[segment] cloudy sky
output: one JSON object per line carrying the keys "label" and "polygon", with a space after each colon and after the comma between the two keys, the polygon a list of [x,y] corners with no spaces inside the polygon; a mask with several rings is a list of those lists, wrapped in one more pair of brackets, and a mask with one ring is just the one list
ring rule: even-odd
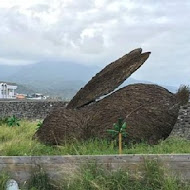
{"label": "cloudy sky", "polygon": [[47,60],[72,61],[78,63],[96,65],[102,67],[125,54],[135,48],[142,47],[144,51],[151,51],[152,53],[149,59],[140,70],[133,74],[134,78],[143,80],[147,80],[169,85],[190,84],[190,0],[85,0],[0,0],[0,64],[11,64],[15,65],[24,64],[29,64]]}

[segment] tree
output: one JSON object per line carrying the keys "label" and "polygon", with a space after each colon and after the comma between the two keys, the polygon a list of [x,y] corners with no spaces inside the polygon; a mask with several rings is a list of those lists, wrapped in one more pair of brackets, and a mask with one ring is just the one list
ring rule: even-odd
{"label": "tree", "polygon": [[127,133],[126,132],[126,126],[127,128],[126,122],[123,122],[125,121],[121,118],[119,118],[117,123],[114,123],[113,125],[113,129],[107,130],[107,132],[111,134],[114,138],[117,136],[118,136],[119,142],[119,154],[122,154],[122,137],[126,137]]}

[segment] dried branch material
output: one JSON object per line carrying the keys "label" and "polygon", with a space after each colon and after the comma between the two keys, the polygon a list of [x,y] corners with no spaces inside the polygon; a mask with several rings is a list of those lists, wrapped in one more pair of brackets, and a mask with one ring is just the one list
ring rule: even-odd
{"label": "dried branch material", "polygon": [[121,84],[133,73],[148,59],[150,52],[148,52],[141,54],[142,50],[143,49],[139,48],[130,52],[130,53],[125,55],[121,58],[110,64],[103,69],[103,70],[96,74],[96,76],[91,79],[84,88],[80,89],[68,105],[67,108],[79,108],[83,106],[85,106],[92,102],[93,102],[98,98],[111,92]]}
{"label": "dried branch material", "polygon": [[[143,64],[149,56],[149,52],[141,54],[142,49],[136,49],[114,62],[107,66],[93,78],[88,83],[84,88],[79,91],[66,108],[60,108],[54,111],[44,120],[43,124],[37,132],[36,137],[43,142],[49,144],[60,144],[71,141],[75,139],[80,140],[84,140],[94,138],[108,138],[107,130],[112,129],[113,123],[117,122],[118,118],[126,118],[127,127],[127,138],[122,140],[127,142],[135,142],[146,141],[152,144],[156,143],[161,139],[167,138],[171,131],[177,119],[179,109],[179,105],[174,94],[170,93],[168,90],[156,85],[140,84],[130,85],[116,91],[95,103],[94,101],[101,96],[110,93]],[[94,102],[92,105],[88,103]]]}

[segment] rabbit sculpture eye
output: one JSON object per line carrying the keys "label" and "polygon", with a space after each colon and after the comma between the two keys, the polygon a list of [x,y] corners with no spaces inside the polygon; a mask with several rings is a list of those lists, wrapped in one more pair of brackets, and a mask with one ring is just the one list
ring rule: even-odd
{"label": "rabbit sculpture eye", "polygon": [[127,137],[124,143],[146,141],[152,144],[156,143],[161,139],[167,138],[173,127],[177,118],[179,109],[179,105],[174,95],[164,88],[157,85],[149,84],[136,84],[130,85],[115,91],[114,90],[119,86],[133,73],[142,66],[149,56],[150,52],[142,53],[142,49],[140,48],[132,51],[108,65],[94,77],[81,89],[77,93],[69,103],[66,108],[59,108],[46,117],[42,125],[34,136],[46,144],[60,144],[63,142],[69,142],[73,140],[84,140],[92,138],[109,138],[107,131],[112,129],[113,124],[117,122],[119,118],[124,118],[124,120],[127,124]]}

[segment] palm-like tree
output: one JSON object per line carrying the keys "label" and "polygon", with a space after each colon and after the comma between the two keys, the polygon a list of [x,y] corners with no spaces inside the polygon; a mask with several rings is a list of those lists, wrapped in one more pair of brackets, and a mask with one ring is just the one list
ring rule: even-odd
{"label": "palm-like tree", "polygon": [[121,118],[119,118],[117,123],[114,123],[113,126],[114,129],[107,130],[108,134],[109,133],[114,137],[118,136],[119,140],[119,154],[122,154],[122,136],[126,137],[127,133],[126,132],[126,126],[127,128],[126,122],[123,122],[125,121]]}

